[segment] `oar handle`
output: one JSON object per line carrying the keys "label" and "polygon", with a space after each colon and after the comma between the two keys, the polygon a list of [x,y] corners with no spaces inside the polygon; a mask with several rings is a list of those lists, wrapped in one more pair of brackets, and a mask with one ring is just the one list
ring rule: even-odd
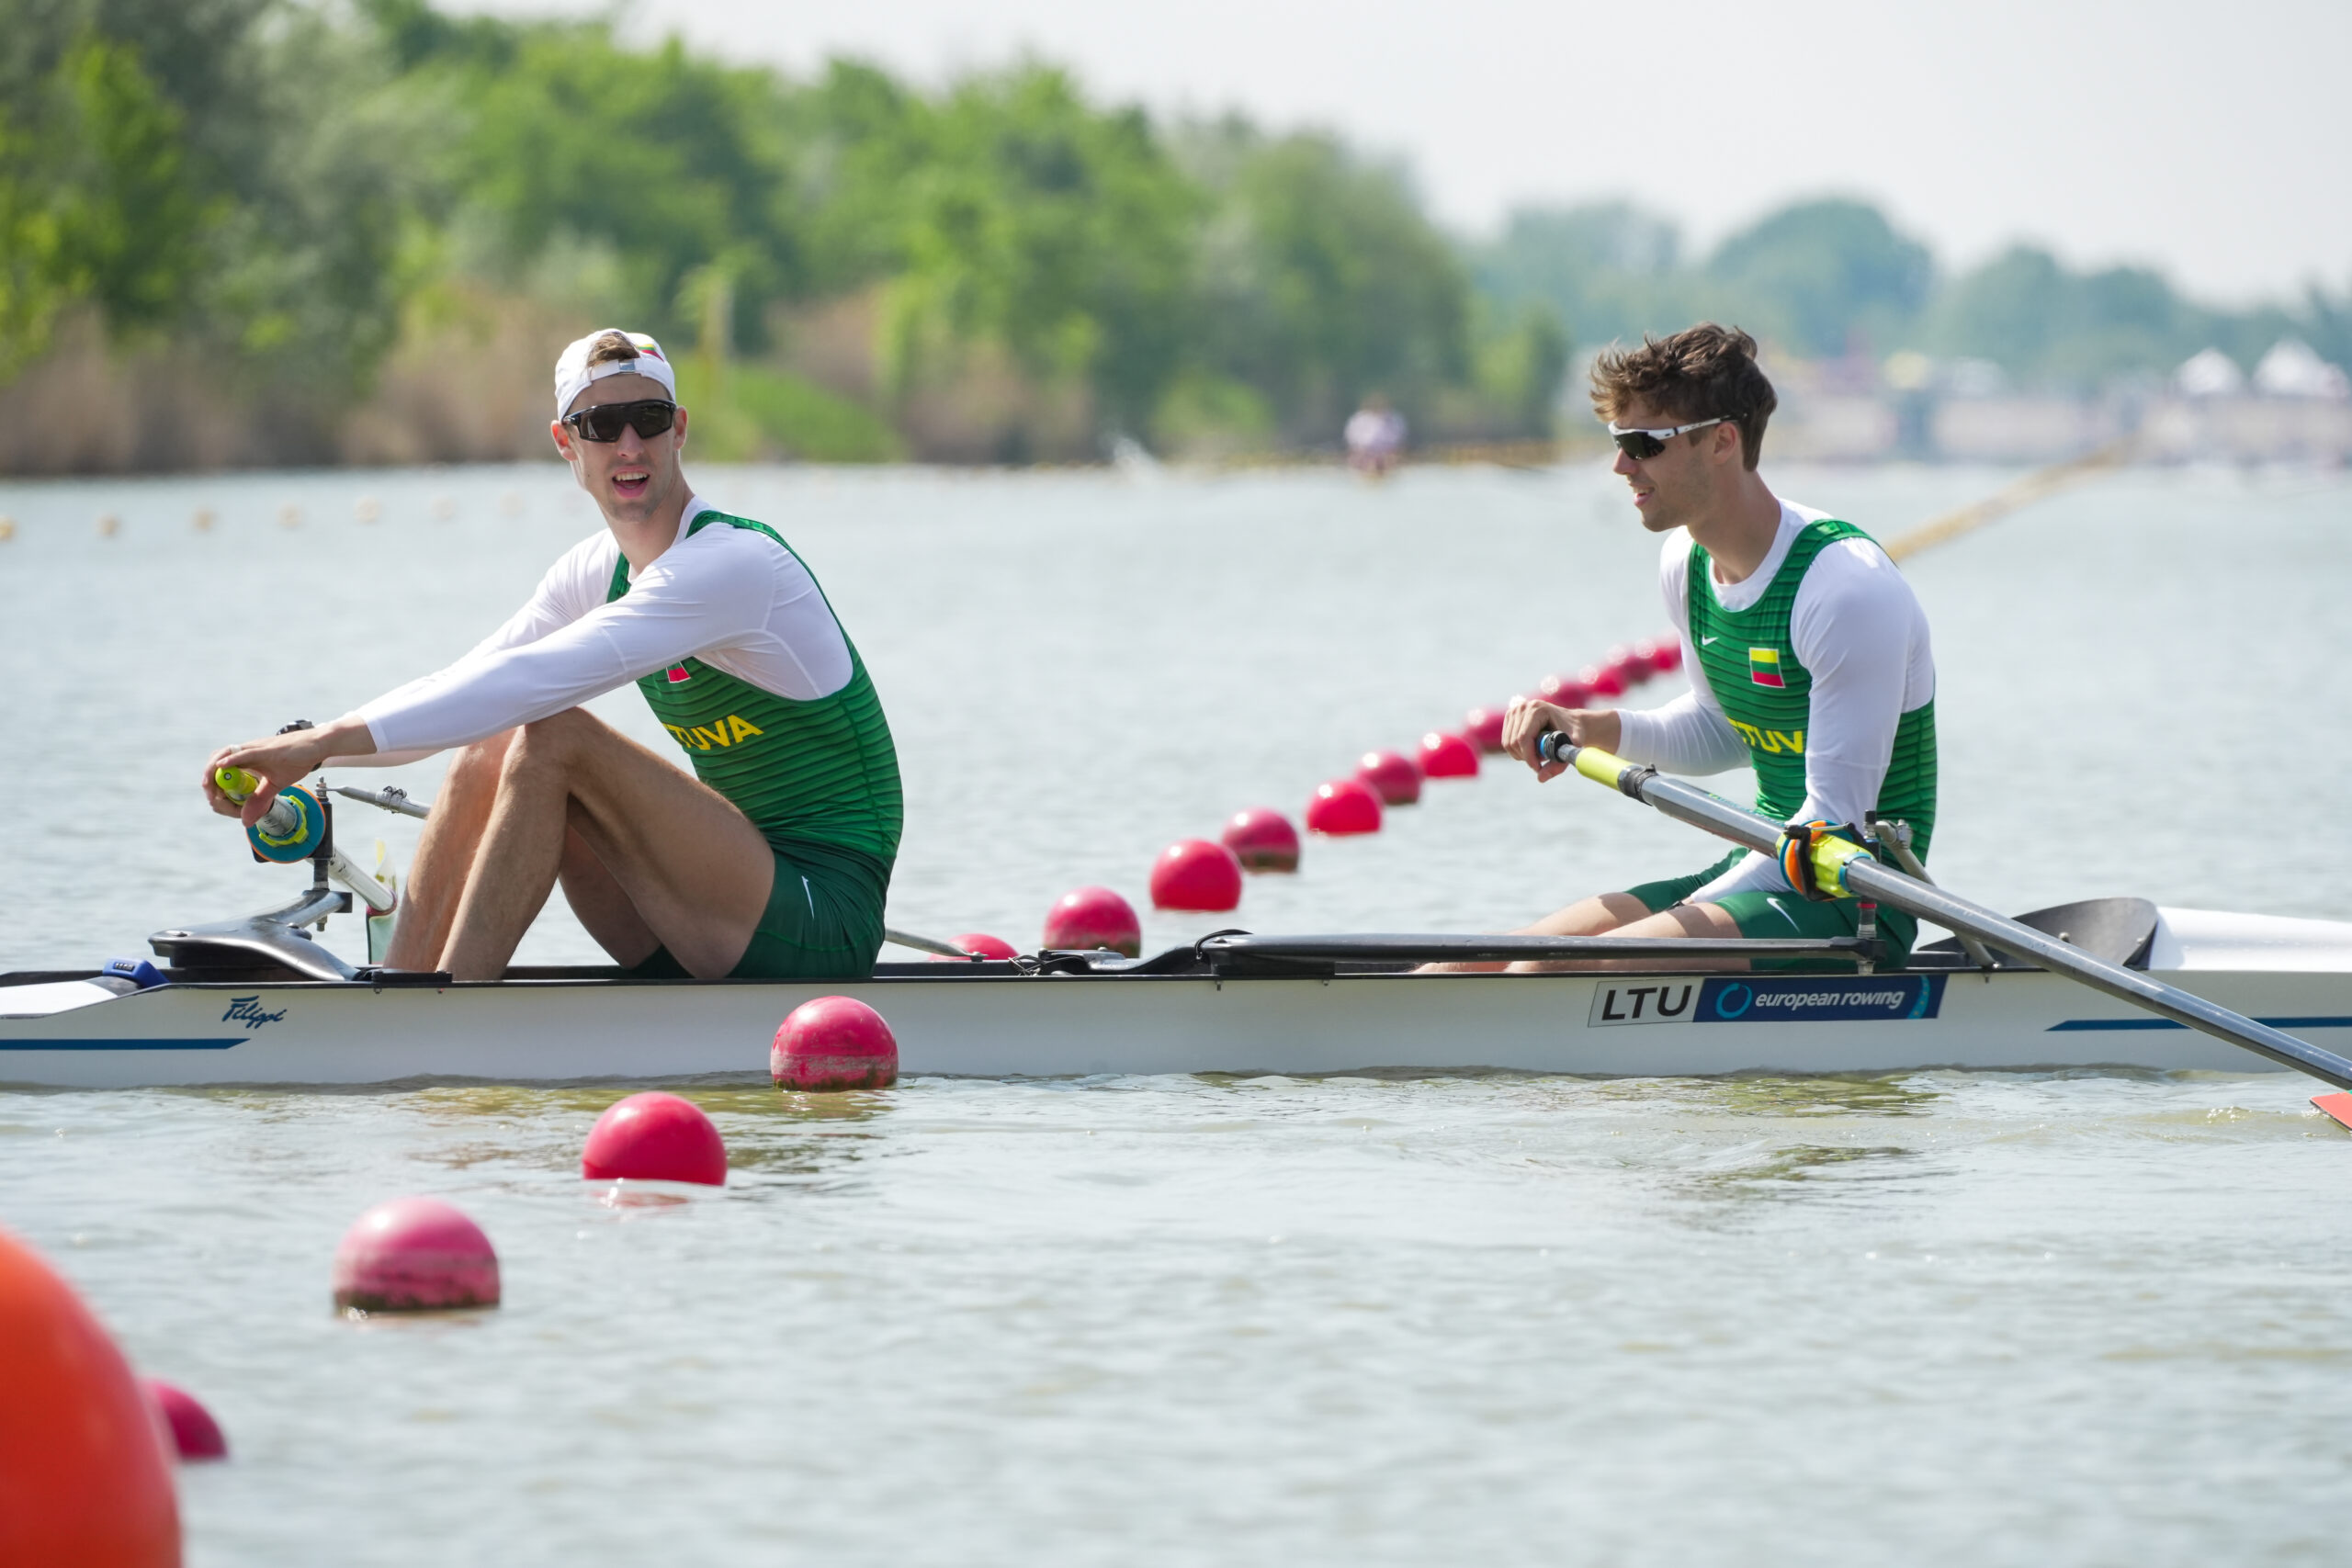
{"label": "oar handle", "polygon": [[[290,839],[301,828],[302,820],[299,807],[281,795],[254,825],[257,829],[274,839]],[[261,779],[248,771],[231,765],[215,770],[215,784],[231,801],[242,805],[261,787]]]}
{"label": "oar handle", "polygon": [[[2352,1061],[2140,973],[2120,967],[1965,899],[1878,863],[1864,848],[1826,835],[1814,841],[1813,856],[1818,886],[1834,896],[1869,898],[2036,960],[2050,971],[2343,1088],[2352,1090]],[[1785,831],[1767,818],[1690,784],[1661,777],[1656,770],[1575,742],[1559,731],[1547,731],[1538,738],[1537,751],[1548,761],[1567,762],[1580,773],[1641,801],[1665,815],[1762,853],[1776,854]]]}

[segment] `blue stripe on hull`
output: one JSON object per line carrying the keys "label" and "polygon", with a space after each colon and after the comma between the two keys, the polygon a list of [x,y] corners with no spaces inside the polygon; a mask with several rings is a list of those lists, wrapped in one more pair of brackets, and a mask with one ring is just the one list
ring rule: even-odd
{"label": "blue stripe on hull", "polygon": [[246,1043],[246,1036],[212,1039],[130,1038],[123,1039],[74,1038],[42,1040],[0,1040],[0,1051],[26,1051],[223,1050]]}
{"label": "blue stripe on hull", "polygon": [[[2048,1032],[2099,1032],[2184,1029],[2188,1027],[2172,1020],[2155,1018],[2117,1020],[2069,1020],[2049,1026]],[[2352,1016],[2266,1017],[2256,1021],[2267,1026],[2288,1031],[2331,1028],[2352,1028]]]}

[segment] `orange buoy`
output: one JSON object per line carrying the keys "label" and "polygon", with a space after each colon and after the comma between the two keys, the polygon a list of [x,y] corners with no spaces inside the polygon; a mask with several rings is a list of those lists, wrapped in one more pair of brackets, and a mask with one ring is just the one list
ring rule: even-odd
{"label": "orange buoy", "polygon": [[690,1100],[662,1091],[646,1091],[626,1097],[604,1111],[586,1139],[582,1158],[582,1178],[592,1180],[662,1180],[718,1186],[725,1184],[728,1164],[723,1140],[708,1116]]}
{"label": "orange buoy", "polygon": [[1497,707],[1473,707],[1468,711],[1462,735],[1477,750],[1488,752],[1499,752],[1502,749],[1502,738],[1507,716],[1507,705]]}
{"label": "orange buoy", "polygon": [[1625,690],[1624,682],[1617,672],[1602,666],[1588,665],[1579,671],[1577,680],[1587,687],[1593,697],[1611,697],[1623,695]]}
{"label": "orange buoy", "polygon": [[1651,665],[1654,671],[1660,674],[1670,673],[1679,668],[1682,660],[1681,646],[1679,634],[1669,633],[1649,643]]}
{"label": "orange buoy", "polygon": [[899,1053],[895,1037],[879,1013],[854,998],[833,996],[816,998],[794,1010],[781,1023],[771,1049],[771,1075],[777,1087],[787,1091],[819,1092],[889,1088],[899,1076]]}
{"label": "orange buoy", "polygon": [[1417,803],[1420,795],[1422,777],[1419,766],[1402,752],[1391,750],[1366,752],[1360,761],[1356,776],[1378,794],[1384,806],[1400,806]]}
{"label": "orange buoy", "polygon": [[1226,824],[1220,841],[1232,852],[1246,872],[1295,873],[1302,847],[1298,833],[1285,815],[1270,807],[1252,807],[1237,812]]}
{"label": "orange buoy", "polygon": [[1382,820],[1382,805],[1379,795],[1361,780],[1351,777],[1331,781],[1320,786],[1306,808],[1306,820],[1309,831],[1331,837],[1378,832]]}
{"label": "orange buoy", "polygon": [[439,1199],[413,1195],[383,1202],[365,1213],[344,1235],[334,1258],[334,1303],[338,1309],[365,1313],[400,1313],[496,1306],[502,1298],[498,1258],[486,1235],[462,1211]]}
{"label": "orange buoy", "polygon": [[1576,709],[1584,707],[1593,696],[1593,686],[1589,682],[1571,675],[1548,675],[1539,683],[1537,694],[1540,700],[1562,708]]}
{"label": "orange buoy", "polygon": [[1419,745],[1419,766],[1425,776],[1431,778],[1474,777],[1480,772],[1480,765],[1476,750],[1460,735],[1431,731],[1424,735]]}
{"label": "orange buoy", "polygon": [[192,1394],[161,1379],[141,1379],[141,1388],[164,1420],[178,1459],[187,1463],[227,1459],[228,1450],[224,1433],[209,1412]]}
{"label": "orange buoy", "polygon": [[[988,933],[967,932],[953,937],[948,942],[972,957],[993,960],[1008,960],[1018,956],[1018,951],[1012,943]],[[931,954],[934,962],[958,962],[943,954]]]}
{"label": "orange buoy", "polygon": [[0,1564],[71,1564],[77,1568],[176,1568],[181,1562],[179,1523],[165,1431],[119,1351],[78,1296],[30,1247],[0,1232]]}
{"label": "orange buoy", "polygon": [[1067,894],[1048,910],[1041,946],[1052,949],[1112,949],[1132,958],[1139,955],[1141,942],[1140,922],[1132,906],[1117,892],[1102,886],[1086,886]]}
{"label": "orange buoy", "polygon": [[1150,895],[1155,907],[1185,911],[1219,912],[1234,909],[1240,900],[1243,882],[1242,867],[1237,854],[1221,843],[1192,838],[1169,846],[1155,862],[1149,879]]}

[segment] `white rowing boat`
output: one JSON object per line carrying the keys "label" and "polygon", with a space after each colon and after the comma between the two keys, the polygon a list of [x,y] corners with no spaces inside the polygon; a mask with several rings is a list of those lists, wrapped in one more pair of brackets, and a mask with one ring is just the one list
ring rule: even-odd
{"label": "white rowing boat", "polygon": [[[1984,972],[1951,945],[1920,952],[1907,969],[1870,974],[1437,974],[1404,972],[1410,958],[1500,953],[1497,938],[1216,939],[1134,964],[1106,953],[1048,955],[1044,962],[883,964],[871,980],[850,983],[635,981],[608,969],[518,969],[498,983],[456,984],[438,976],[337,976],[325,953],[301,954],[320,978],[251,949],[160,932],[164,984],[88,973],[0,975],[0,1083],[83,1089],[177,1085],[674,1080],[717,1074],[758,1078],[783,1015],[818,995],[851,994],[878,1010],[898,1036],[904,1073],[995,1077],[1197,1072],[1312,1074],[1497,1069],[1543,1073],[1648,1076],[2120,1066],[2242,1071],[2269,1065],[2233,1044],[2011,959]],[[2111,898],[2037,913],[2026,921],[2096,955],[2340,1053],[2352,1051],[2352,924],[2170,908]]]}

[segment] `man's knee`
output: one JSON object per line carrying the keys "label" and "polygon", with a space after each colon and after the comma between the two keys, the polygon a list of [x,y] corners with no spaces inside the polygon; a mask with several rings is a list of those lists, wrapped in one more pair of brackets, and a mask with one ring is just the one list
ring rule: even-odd
{"label": "man's knee", "polygon": [[445,776],[443,789],[494,788],[500,776],[515,731],[507,730],[467,745],[457,751]]}
{"label": "man's knee", "polygon": [[511,777],[526,773],[547,771],[571,772],[585,750],[608,732],[603,723],[581,709],[574,708],[521,726],[510,732],[512,742],[506,749],[503,765],[504,775]]}

